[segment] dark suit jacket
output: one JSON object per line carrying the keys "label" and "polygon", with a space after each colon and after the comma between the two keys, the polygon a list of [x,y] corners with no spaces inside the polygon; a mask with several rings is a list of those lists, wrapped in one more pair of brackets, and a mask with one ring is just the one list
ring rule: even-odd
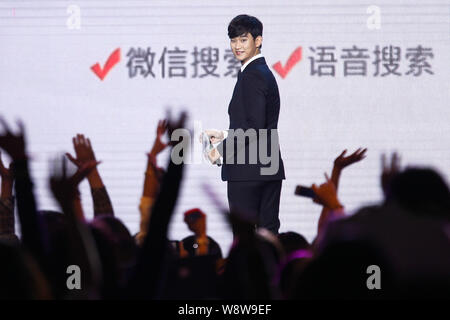
{"label": "dark suit jacket", "polygon": [[[261,174],[261,168],[276,168],[274,161],[268,162],[259,157],[259,153],[260,141],[267,141],[267,147],[265,152],[262,153],[271,159],[271,136],[270,129],[277,129],[280,107],[280,101],[278,87],[275,78],[266,63],[265,59],[261,57],[248,64],[241,74],[240,70],[228,111],[230,119],[230,124],[229,129],[241,129],[245,131],[249,129],[255,129],[257,134],[255,139],[245,139],[245,148],[237,143],[238,140],[235,138],[234,150],[227,150],[227,142],[232,143],[230,134],[217,148],[224,160],[222,167],[222,180],[227,181],[253,181],[276,180],[285,179],[284,167],[279,147],[276,151],[278,154],[278,170],[269,175]],[[258,151],[258,155],[256,163],[250,162],[249,152],[254,146]],[[262,139],[258,129],[268,129],[267,139]],[[245,151],[245,164],[238,164],[238,155],[242,155]],[[230,164],[230,159],[233,159],[234,163]]]}

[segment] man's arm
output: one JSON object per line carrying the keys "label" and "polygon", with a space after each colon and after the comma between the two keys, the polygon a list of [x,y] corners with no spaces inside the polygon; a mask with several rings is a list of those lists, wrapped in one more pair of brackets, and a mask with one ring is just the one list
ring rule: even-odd
{"label": "man's arm", "polygon": [[33,189],[33,183],[29,171],[27,151],[26,152],[25,131],[23,123],[18,121],[19,133],[13,133],[4,119],[0,116],[0,128],[3,132],[0,136],[0,146],[11,158],[13,162],[13,175],[17,206],[22,236],[21,237],[22,244],[26,247],[36,260],[44,272],[47,271],[48,253],[46,234],[43,230],[43,226],[40,215],[38,214]]}
{"label": "man's arm", "polygon": [[[94,211],[94,216],[109,215],[113,216],[114,212],[110,198],[106,188],[102,180],[97,167],[94,167],[89,173],[87,177],[90,187],[93,201]],[[72,139],[76,157],[74,157],[68,153],[65,153],[71,162],[80,168],[88,162],[97,161],[95,155],[92,145],[89,138],[85,138],[84,134],[79,134]]]}
{"label": "man's arm", "polygon": [[[358,148],[355,152],[350,155],[345,157],[347,150],[344,150],[334,161],[331,180],[335,187],[337,193],[341,173],[343,169],[355,163],[360,161],[365,158],[365,153],[367,150],[367,148],[361,149],[363,148]],[[331,214],[330,209],[326,206],[324,206],[320,215],[318,225],[318,233],[320,233],[323,227],[329,219],[329,215]]]}
{"label": "man's arm", "polygon": [[[183,176],[183,162],[177,165],[169,159],[169,163],[167,171],[164,176],[158,196],[152,209],[149,224],[137,262],[134,272],[128,285],[129,295],[134,298],[150,298],[154,299],[158,297],[161,281],[163,281],[164,270],[166,261],[167,237],[168,226],[172,217],[180,189]],[[168,116],[168,129],[170,137],[175,129],[184,128],[187,114],[183,112],[178,121],[174,121]],[[171,147],[176,143],[173,141],[169,144]]]}
{"label": "man's arm", "polygon": [[[242,119],[240,127],[244,132],[249,129],[255,129],[258,136],[258,129],[264,129],[266,124],[266,102],[265,87],[263,79],[255,72],[249,72],[242,75],[241,83],[241,88],[237,97],[236,97],[240,103],[241,107],[244,112],[245,119]],[[227,138],[225,138],[216,148],[220,155],[225,159]],[[253,141],[249,139],[245,141],[244,147]]]}
{"label": "man's arm", "polygon": [[7,169],[3,163],[1,156],[1,151],[0,154],[0,169],[1,185],[1,189],[0,198],[5,199],[12,197],[13,182],[12,163],[11,163]]}
{"label": "man's arm", "polygon": [[81,280],[81,284],[82,290],[77,290],[70,292],[70,299],[85,299],[97,297],[101,279],[101,273],[100,260],[95,241],[88,227],[83,220],[84,215],[80,200],[78,187],[81,181],[95,168],[98,163],[94,160],[88,161],[83,164],[72,177],[68,178],[66,159],[62,157],[62,166],[58,166],[55,160],[54,167],[49,180],[51,191],[66,217],[67,226],[66,233],[69,249],[67,253],[67,259],[75,265],[79,266],[83,273]]}
{"label": "man's arm", "polygon": [[8,170],[4,165],[1,158],[1,152],[0,155],[0,175],[1,179],[0,206],[0,240],[8,241],[19,244],[19,240],[15,233],[14,208],[14,199],[12,195],[13,183],[13,177],[11,165],[10,165]]}
{"label": "man's arm", "polygon": [[318,237],[320,236],[324,228],[327,223],[335,218],[341,217],[345,216],[344,208],[338,199],[337,195],[337,191],[336,187],[333,182],[325,173],[326,182],[318,187],[313,183],[312,188],[315,194],[314,202],[323,205],[324,209],[319,220],[318,229]]}
{"label": "man's arm", "polygon": [[136,236],[136,241],[138,245],[142,245],[147,233],[152,207],[159,192],[161,173],[162,170],[157,166],[157,155],[163,151],[169,144],[162,142],[162,138],[166,133],[168,128],[168,124],[166,120],[159,120],[156,132],[156,137],[153,146],[147,156],[147,165],[145,173],[145,177],[142,196],[139,206],[140,216],[140,228],[139,232]]}

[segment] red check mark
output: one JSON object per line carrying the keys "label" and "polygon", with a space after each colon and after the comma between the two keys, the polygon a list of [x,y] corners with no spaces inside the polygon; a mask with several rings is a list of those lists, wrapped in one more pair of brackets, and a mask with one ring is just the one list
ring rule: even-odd
{"label": "red check mark", "polygon": [[295,49],[295,50],[290,56],[285,66],[283,67],[280,61],[274,64],[273,67],[276,72],[284,79],[293,67],[301,60],[302,56],[302,47],[299,47]]}
{"label": "red check mark", "polygon": [[98,62],[90,68],[102,81],[108,73],[120,60],[120,48],[118,48],[112,52],[106,62],[102,70]]}

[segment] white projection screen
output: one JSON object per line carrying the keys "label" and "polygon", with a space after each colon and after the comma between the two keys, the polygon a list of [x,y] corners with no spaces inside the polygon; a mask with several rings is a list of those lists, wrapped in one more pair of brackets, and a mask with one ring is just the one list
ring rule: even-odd
{"label": "white projection screen", "polygon": [[[296,197],[293,192],[297,184],[309,185],[324,182],[324,172],[330,173],[334,159],[344,148],[351,152],[359,147],[368,147],[367,158],[344,171],[341,177],[339,196],[349,214],[362,206],[382,200],[379,178],[381,154],[399,151],[402,165],[432,166],[448,180],[450,172],[450,107],[449,103],[450,31],[450,10],[448,0],[420,1],[333,1],[329,0],[303,1],[211,1],[105,1],[8,1],[0,0],[0,113],[12,124],[18,117],[25,122],[39,209],[57,209],[48,188],[49,161],[59,153],[73,150],[71,138],[79,132],[91,138],[98,159],[102,161],[99,169],[111,197],[116,214],[134,234],[140,228],[138,205],[143,185],[146,156],[154,141],[157,121],[164,117],[168,108],[175,114],[185,108],[189,113],[189,127],[228,129],[228,107],[235,81],[236,64],[230,52],[226,26],[234,16],[245,13],[258,17],[264,24],[262,52],[278,83],[281,100],[279,127],[281,150],[287,178],[283,183],[280,209],[281,231],[296,231],[311,241],[315,238],[321,208],[308,199]],[[170,239],[179,240],[190,234],[183,220],[183,211],[199,206],[208,216],[208,234],[217,240],[226,255],[232,242],[232,233],[221,214],[202,189],[202,183],[208,183],[226,206],[226,183],[220,179],[220,168],[204,163],[187,164],[181,193],[170,228]],[[82,199],[87,217],[93,216],[89,187],[86,181],[81,187]],[[106,62],[115,51],[117,60],[106,73]],[[167,151],[159,157],[159,165],[165,166],[170,156]],[[100,66],[98,75],[91,69],[97,62]]]}

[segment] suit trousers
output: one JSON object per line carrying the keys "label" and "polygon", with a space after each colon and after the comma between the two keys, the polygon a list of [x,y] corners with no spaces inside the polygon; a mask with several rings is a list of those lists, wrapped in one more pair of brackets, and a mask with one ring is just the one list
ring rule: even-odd
{"label": "suit trousers", "polygon": [[277,235],[280,226],[279,215],[279,209],[282,181],[283,180],[273,180],[271,181],[227,181],[227,193],[230,211],[237,211],[243,218],[256,224],[257,227],[262,227],[267,229]]}

